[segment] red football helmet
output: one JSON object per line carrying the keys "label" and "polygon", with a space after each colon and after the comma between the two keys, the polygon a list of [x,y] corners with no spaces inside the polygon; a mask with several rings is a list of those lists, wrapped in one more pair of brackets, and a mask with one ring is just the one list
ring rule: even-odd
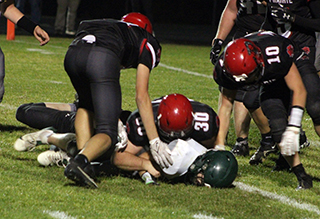
{"label": "red football helmet", "polygon": [[143,29],[144,29],[151,34],[152,34],[152,25],[149,19],[144,15],[140,13],[136,12],[132,12],[125,15],[121,18],[121,22],[122,21],[138,25],[140,27]]}
{"label": "red football helmet", "polygon": [[233,41],[228,44],[225,50],[224,57],[224,65],[227,74],[232,77],[233,80],[237,82],[244,82],[247,84],[252,84],[258,82],[261,78],[264,72],[264,63],[260,48],[254,44],[250,39],[241,38]]}
{"label": "red football helmet", "polygon": [[165,96],[159,104],[157,120],[158,120],[158,125],[160,132],[161,136],[165,138],[166,140],[171,141],[178,138],[184,139],[188,138],[189,133],[193,130],[193,125],[194,119],[192,106],[190,102],[184,95],[180,94],[172,94]]}

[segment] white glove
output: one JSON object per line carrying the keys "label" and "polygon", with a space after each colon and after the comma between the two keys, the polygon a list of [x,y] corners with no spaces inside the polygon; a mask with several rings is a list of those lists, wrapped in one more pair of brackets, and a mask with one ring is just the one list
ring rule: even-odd
{"label": "white glove", "polygon": [[163,142],[157,137],[149,142],[150,144],[150,151],[153,158],[158,165],[163,169],[164,168],[168,168],[171,164],[172,166],[173,162],[171,156],[171,152],[167,144]]}
{"label": "white glove", "polygon": [[299,151],[299,145],[300,129],[299,127],[291,126],[287,126],[286,130],[285,131],[282,135],[282,138],[280,143],[281,153],[283,155],[288,156],[292,156],[297,152]]}
{"label": "white glove", "polygon": [[127,133],[123,124],[120,119],[118,122],[118,143],[115,144],[115,151],[119,151],[121,149],[125,148],[127,146],[128,142],[128,138]]}

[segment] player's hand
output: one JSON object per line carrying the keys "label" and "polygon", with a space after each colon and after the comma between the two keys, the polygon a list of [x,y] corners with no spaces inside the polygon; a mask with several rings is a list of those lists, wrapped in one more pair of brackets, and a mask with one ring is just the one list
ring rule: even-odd
{"label": "player's hand", "polygon": [[215,64],[218,59],[220,53],[222,49],[222,45],[224,41],[220,39],[215,39],[212,47],[210,53],[210,59],[213,65],[215,65]]}
{"label": "player's hand", "polygon": [[271,14],[273,18],[277,23],[282,24],[282,23],[291,22],[291,23],[295,21],[295,17],[296,15],[289,10],[290,9],[284,7],[283,5],[279,4],[277,5],[275,5],[271,6]]}
{"label": "player's hand", "polygon": [[157,137],[149,142],[150,144],[150,151],[153,158],[158,165],[163,169],[164,168],[168,168],[171,164],[172,166],[173,162],[171,156],[171,152],[167,144],[163,142]]}
{"label": "player's hand", "polygon": [[42,46],[48,43],[50,39],[50,38],[46,31],[44,31],[41,27],[37,26],[36,27],[34,30],[34,34],[35,38],[39,41],[41,46]]}
{"label": "player's hand", "polygon": [[118,133],[117,138],[118,136],[118,144],[117,142],[115,146],[116,146],[115,151],[118,151],[126,147],[128,143],[128,138],[127,133],[123,124],[120,119],[118,122]]}
{"label": "player's hand", "polygon": [[282,136],[281,143],[280,141],[281,154],[287,156],[292,156],[297,152],[299,151],[299,147],[300,143],[299,142],[300,132],[300,128],[298,127],[292,126],[288,126]]}

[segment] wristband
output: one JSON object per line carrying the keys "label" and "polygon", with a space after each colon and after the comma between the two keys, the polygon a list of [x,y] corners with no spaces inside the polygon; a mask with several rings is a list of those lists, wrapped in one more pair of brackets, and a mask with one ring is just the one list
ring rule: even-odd
{"label": "wristband", "polygon": [[34,30],[37,25],[37,24],[32,21],[25,16],[22,17],[22,18],[18,20],[17,25],[17,26],[22,28],[33,35]]}
{"label": "wristband", "polygon": [[292,126],[301,127],[302,116],[303,116],[304,111],[302,107],[298,106],[293,106],[291,110],[290,118],[289,121],[288,126]]}
{"label": "wristband", "polygon": [[157,138],[155,138],[149,141],[150,146],[151,145],[155,143],[156,141],[160,140],[158,136]]}

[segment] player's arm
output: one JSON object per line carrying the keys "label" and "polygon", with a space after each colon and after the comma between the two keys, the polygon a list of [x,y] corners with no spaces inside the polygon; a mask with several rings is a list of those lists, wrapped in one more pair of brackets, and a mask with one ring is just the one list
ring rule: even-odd
{"label": "player's arm", "polygon": [[236,90],[230,90],[222,87],[221,90],[219,102],[218,115],[220,121],[220,125],[219,130],[215,144],[216,145],[225,145],[225,140],[229,129],[230,119],[232,111],[234,99],[235,98]]}
{"label": "player's arm", "polygon": [[307,94],[305,87],[302,81],[301,77],[297,68],[295,64],[293,63],[288,73],[285,77],[285,80],[287,85],[289,89],[293,91],[292,102],[292,106],[298,106],[302,108],[306,107],[305,106]]}
{"label": "player's arm", "polygon": [[[219,24],[216,36],[215,35],[215,39],[219,38],[217,39],[225,40],[233,27],[234,26],[238,11],[236,3],[236,0],[228,0],[227,4],[222,14]],[[213,39],[212,44],[213,46],[214,41]]]}
{"label": "player's arm", "polygon": [[215,37],[212,41],[212,47],[210,51],[210,60],[214,66],[222,49],[222,45],[224,41],[227,37],[228,35],[231,31],[235,23],[235,22],[237,15],[238,10],[236,4],[236,0],[228,0],[228,2],[222,14],[219,24],[217,32]]}
{"label": "player's arm", "polygon": [[1,11],[5,17],[25,30],[30,33],[34,35],[37,40],[39,41],[41,46],[46,44],[48,43],[50,39],[48,34],[39,26],[32,21],[30,20],[14,6],[13,1],[7,1],[1,5]]}
{"label": "player's arm", "polygon": [[150,71],[148,67],[143,64],[139,64],[137,68],[136,85],[136,103],[144,126],[150,143],[150,150],[152,155],[155,160],[160,166],[162,168],[170,166],[172,164],[172,160],[170,157],[170,150],[166,144],[160,140],[155,124],[153,114],[151,100],[148,91],[149,79]]}
{"label": "player's arm", "polygon": [[281,143],[280,141],[281,154],[287,156],[292,156],[296,154],[299,150],[299,136],[301,125],[307,94],[306,90],[303,83],[297,68],[295,64],[293,63],[288,73],[284,78],[286,82],[289,89],[293,91],[292,101],[292,105],[289,119],[287,127],[285,131],[282,136]]}

